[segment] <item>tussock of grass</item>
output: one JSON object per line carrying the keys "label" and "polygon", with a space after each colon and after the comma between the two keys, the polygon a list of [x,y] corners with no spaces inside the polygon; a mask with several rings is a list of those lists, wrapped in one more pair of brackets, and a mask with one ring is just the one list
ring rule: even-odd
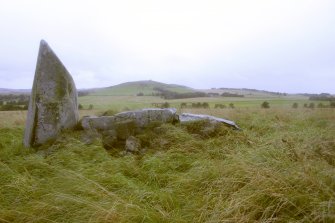
{"label": "tussock of grass", "polygon": [[335,170],[334,166],[335,154],[335,116],[333,110],[298,112],[294,110],[273,110],[269,111],[240,111],[234,114],[234,118],[244,130],[234,131],[224,126],[217,126],[215,131],[204,130],[204,125],[175,126],[166,124],[155,128],[138,136],[147,148],[147,152],[142,155],[132,155],[113,157],[103,147],[99,139],[88,146],[81,141],[81,132],[71,133],[67,132],[54,143],[37,150],[22,148],[22,128],[0,128],[0,222],[256,222],[335,222]]}

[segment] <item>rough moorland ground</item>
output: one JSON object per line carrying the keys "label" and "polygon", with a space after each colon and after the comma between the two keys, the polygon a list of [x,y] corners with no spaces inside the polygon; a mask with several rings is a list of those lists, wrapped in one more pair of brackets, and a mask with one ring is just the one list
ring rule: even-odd
{"label": "rough moorland ground", "polygon": [[113,156],[103,148],[99,139],[88,146],[81,141],[81,131],[64,133],[57,142],[44,146],[38,150],[23,148],[22,141],[25,113],[0,113],[0,222],[256,222],[335,222],[335,109],[270,109],[192,110],[192,112],[207,113],[232,119],[240,125],[243,131],[234,131],[223,126],[214,133],[209,134],[197,125],[183,126],[164,125],[140,136],[147,149],[146,153],[141,155]]}

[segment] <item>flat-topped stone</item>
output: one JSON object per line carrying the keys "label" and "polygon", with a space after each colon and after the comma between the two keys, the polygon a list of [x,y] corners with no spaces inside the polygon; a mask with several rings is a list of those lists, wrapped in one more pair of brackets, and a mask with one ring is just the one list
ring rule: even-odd
{"label": "flat-topped stone", "polygon": [[216,117],[208,115],[199,114],[183,113],[180,116],[179,114],[179,119],[181,123],[186,122],[202,120],[207,120],[216,122],[223,123],[230,126],[234,127],[236,129],[240,129],[233,121]]}
{"label": "flat-topped stone", "polygon": [[77,98],[77,91],[73,80],[70,74],[65,67],[45,41],[43,39],[40,44],[40,45],[32,91],[29,104],[25,131],[24,140],[24,145],[27,147],[40,145],[48,141],[56,139],[61,130],[73,128],[77,123],[79,118]]}
{"label": "flat-topped stone", "polygon": [[133,121],[136,128],[144,128],[154,122],[169,123],[179,122],[178,116],[176,113],[176,109],[172,108],[164,109],[152,108],[148,108],[139,110],[122,112],[117,114],[113,116],[103,116],[99,117],[95,116],[88,116],[84,117],[81,121],[81,125],[84,129],[88,130],[90,129],[94,129],[102,131],[114,129],[116,125],[124,122]]}

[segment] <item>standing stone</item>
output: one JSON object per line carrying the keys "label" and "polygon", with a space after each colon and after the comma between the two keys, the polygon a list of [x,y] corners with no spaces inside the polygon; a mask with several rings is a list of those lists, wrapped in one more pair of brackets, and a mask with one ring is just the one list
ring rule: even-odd
{"label": "standing stone", "polygon": [[33,85],[29,104],[24,139],[24,145],[27,147],[34,146],[38,146],[49,141],[55,140],[61,130],[73,128],[77,123],[79,118],[77,98],[77,91],[73,79],[62,63],[44,40],[41,40]]}

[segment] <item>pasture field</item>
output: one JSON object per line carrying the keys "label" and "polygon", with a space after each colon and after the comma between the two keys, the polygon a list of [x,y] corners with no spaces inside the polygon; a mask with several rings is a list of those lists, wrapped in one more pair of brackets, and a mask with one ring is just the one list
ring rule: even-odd
{"label": "pasture field", "polygon": [[[23,134],[26,112],[19,111],[7,112],[0,112],[0,222],[152,222],[335,222],[335,109],[325,108],[306,109],[302,104],[311,102],[303,98],[265,98],[251,99],[245,98],[224,100],[215,98],[197,98],[182,100],[169,100],[170,106],[179,105],[183,102],[209,102],[211,109],[179,109],[178,112],[187,112],[209,114],[233,120],[244,130],[238,132],[222,125],[213,135],[205,135],[197,125],[188,126],[165,124],[154,130],[146,132],[141,136],[147,147],[147,151],[140,155],[113,156],[103,147],[100,138],[89,144],[83,143],[83,131],[64,132],[56,142],[34,149],[27,149],[22,146]],[[78,100],[86,107],[90,104],[94,105],[94,110],[82,110],[80,115],[99,114],[108,109],[121,110],[148,107],[153,103],[161,103],[167,101],[157,97],[105,96],[85,96]],[[236,109],[212,109],[215,103],[228,103],[234,102]],[[264,100],[270,103],[270,109],[261,109],[260,105]],[[291,108],[294,101],[299,103],[299,109]]]}
{"label": "pasture field", "polygon": [[[173,99],[167,100],[159,97],[149,96],[102,96],[88,95],[90,96],[79,97],[79,103],[82,104],[87,109],[90,104],[94,105],[94,108],[100,110],[106,110],[111,109],[120,111],[130,109],[138,109],[142,108],[153,107],[153,104],[161,104],[165,102],[169,103],[171,107],[180,108],[181,103],[188,103],[188,104],[200,102],[207,102],[211,108],[215,108],[215,104],[225,104],[228,108],[230,103],[233,103],[236,108],[260,108],[262,103],[267,100],[270,104],[270,107],[277,108],[291,108],[294,102],[298,103],[301,109],[305,103],[314,103],[317,107],[318,102],[314,101],[310,101],[305,97],[295,97],[291,96],[275,97],[268,97],[264,96],[260,97],[246,97],[242,98],[230,97],[205,97],[197,98],[177,99]],[[323,102],[324,106],[328,103]]]}

